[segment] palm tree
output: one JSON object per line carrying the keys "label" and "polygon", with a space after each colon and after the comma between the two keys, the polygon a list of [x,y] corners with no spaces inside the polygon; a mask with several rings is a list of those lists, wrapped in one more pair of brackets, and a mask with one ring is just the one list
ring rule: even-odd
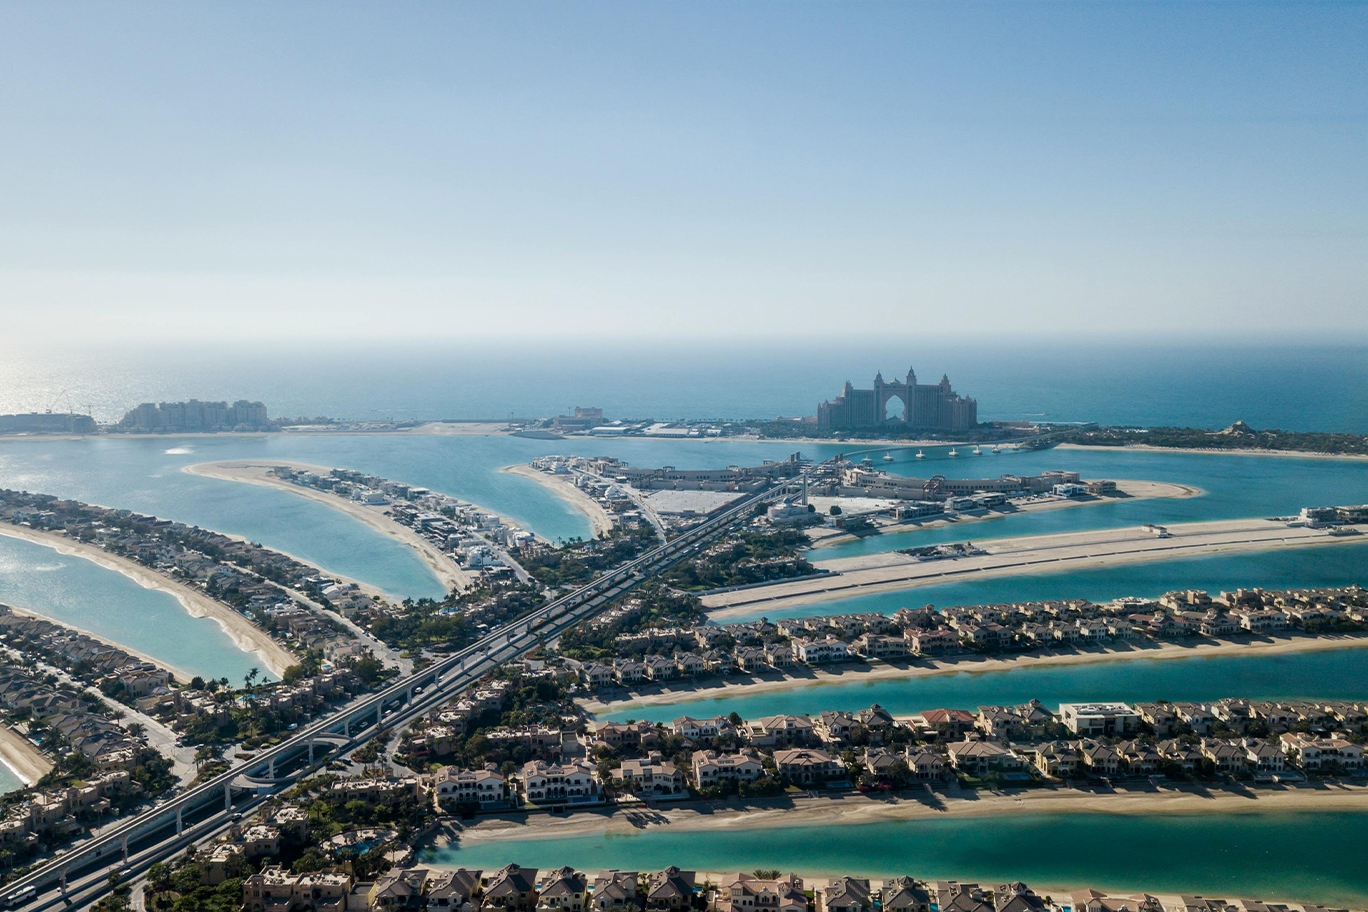
{"label": "palm tree", "polygon": [[209,745],[202,745],[196,751],[194,758],[197,773],[201,772],[205,763],[215,758],[215,751],[213,747]]}

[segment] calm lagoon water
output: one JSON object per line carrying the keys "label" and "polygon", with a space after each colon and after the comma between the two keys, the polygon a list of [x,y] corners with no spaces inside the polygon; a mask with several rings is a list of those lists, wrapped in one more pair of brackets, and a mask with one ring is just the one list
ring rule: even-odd
{"label": "calm lagoon water", "polygon": [[[190,475],[180,469],[194,463],[234,459],[279,459],[352,468],[429,487],[498,510],[552,540],[589,534],[585,517],[532,481],[498,470],[554,452],[615,455],[636,464],[708,467],[785,457],[798,447],[776,441],[536,440],[507,437],[298,436],[106,439],[68,441],[14,440],[0,443],[0,484],[134,509],[246,537],[402,596],[439,596],[441,587],[410,549],[323,505],[281,491]],[[1058,450],[971,458],[913,460],[904,452],[894,470],[922,473],[931,467],[948,474],[1030,473],[1053,467],[1075,468],[1088,477],[1137,478],[1195,484],[1207,493],[1194,499],[1123,502],[871,539],[845,549],[886,548],[911,543],[1138,523],[1289,513],[1308,503],[1368,502],[1368,463],[1316,459]],[[1206,587],[1323,585],[1362,581],[1368,574],[1368,546],[1347,546],[1255,555],[1220,556],[1071,573],[1003,578],[828,602],[795,610],[806,614],[894,609],[906,604],[946,604],[1073,596],[1103,599],[1126,594],[1152,594],[1187,585]],[[201,639],[190,651],[205,650],[191,662],[170,637],[162,644],[148,637],[133,646],[178,665],[193,667],[215,650],[229,666],[242,661],[242,653],[218,639]],[[147,610],[140,601],[116,600],[103,609],[105,629],[123,631],[127,622],[140,623]],[[88,593],[75,601],[99,605],[104,576],[123,578],[100,570],[100,576],[72,583]],[[804,446],[804,454],[825,459],[840,447]],[[40,548],[28,559],[48,564],[53,553]],[[11,547],[11,560],[19,567],[23,560]],[[139,591],[175,608],[170,599]],[[84,562],[63,558],[72,568]]]}
{"label": "calm lagoon water", "polygon": [[995,883],[1022,880],[1042,891],[1085,887],[1119,890],[1287,899],[1362,906],[1368,898],[1368,866],[1362,863],[1368,843],[1368,814],[1286,812],[1141,817],[1088,813],[898,821],[828,827],[806,827],[688,832],[657,828],[627,835],[493,842],[426,852],[424,862],[487,870],[511,862],[543,868],[567,864],[590,872],[603,869],[652,870],[671,865],[706,871],[745,871],[771,867],[808,874],[911,875],[927,880],[956,879]]}
{"label": "calm lagoon water", "polygon": [[922,478],[941,473],[950,478],[994,478],[1001,474],[1031,475],[1052,469],[1076,470],[1089,479],[1108,478],[1168,482],[1192,486],[1204,491],[1200,497],[1119,500],[1043,512],[1013,514],[991,519],[867,537],[851,543],[815,550],[816,559],[830,559],[933,543],[1067,532],[1154,523],[1160,524],[1295,514],[1302,506],[1368,502],[1368,462],[1355,460],[1129,451],[1059,449],[949,459],[943,449],[925,451],[928,457],[919,461],[906,450],[894,451],[895,463],[884,463],[876,457],[877,466],[898,474]]}
{"label": "calm lagoon water", "polygon": [[591,535],[591,526],[584,515],[534,482],[499,469],[556,452],[610,453],[640,464],[657,462],[699,467],[786,457],[795,447],[781,444],[748,442],[728,443],[650,441],[545,441],[508,437],[313,436],[99,439],[68,441],[16,440],[0,442],[0,485],[145,512],[241,536],[290,553],[332,571],[367,582],[401,597],[442,596],[442,587],[410,548],[320,503],[274,489],[192,475],[180,469],[196,463],[238,459],[279,459],[355,469],[416,484],[472,501],[506,515],[551,540]]}
{"label": "calm lagoon water", "polygon": [[[530,480],[498,470],[556,452],[617,456],[636,464],[711,467],[783,458],[799,447],[789,443],[745,441],[577,440],[548,441],[509,437],[279,436],[254,438],[182,438],[0,442],[0,484],[148,512],[247,537],[402,596],[440,596],[441,587],[410,549],[323,505],[281,491],[196,476],[180,471],[186,464],[233,459],[283,459],[356,469],[425,486],[484,505],[553,540],[590,534],[586,517]],[[1287,514],[1306,504],[1368,502],[1368,463],[1332,460],[1054,450],[987,457],[895,462],[890,467],[911,473],[935,471],[962,477],[1007,473],[1029,474],[1050,468],[1074,468],[1088,477],[1135,478],[1197,485],[1207,493],[1200,497],[1111,503],[873,538],[817,552],[824,558],[931,542],[1166,522]],[[832,445],[805,445],[804,455],[824,459],[842,449]]]}
{"label": "calm lagoon water", "polygon": [[[578,403],[603,405],[612,416],[721,417],[808,413],[848,377],[860,384],[877,370],[899,374],[911,357],[927,378],[948,372],[960,390],[981,400],[981,416],[1220,427],[1241,418],[1260,428],[1368,430],[1368,349],[1033,347],[999,351],[938,349],[932,359],[888,345],[878,350],[639,353],[616,351],[604,358],[490,351],[365,351],[367,371],[353,370],[354,356],[334,352],[127,353],[70,357],[20,353],[0,359],[0,412],[90,402],[105,421],[141,400],[260,397],[278,414],[327,414],[347,418],[432,418],[555,413]],[[1350,814],[1127,818],[1075,814],[1033,818],[916,821],[835,828],[703,833],[652,831],[627,837],[542,840],[444,851],[439,861],[490,868],[507,862],[643,869],[671,864],[727,870],[774,866],[811,872],[892,873],[1209,893],[1217,891],[1362,904],[1368,893],[1368,817]],[[339,436],[0,442],[0,484],[148,512],[247,537],[403,596],[437,596],[441,588],[409,549],[324,506],[282,492],[187,475],[185,464],[230,459],[275,458],[352,468],[419,484],[482,504],[553,540],[589,534],[588,520],[535,484],[497,469],[555,452],[616,455],[638,464],[708,467],[785,457],[796,445],[751,442]],[[938,541],[1292,512],[1306,504],[1368,502],[1368,465],[1328,460],[1065,451],[949,459],[933,448],[923,461],[901,452],[893,471],[971,478],[1069,467],[1091,477],[1169,481],[1202,487],[1202,498],[1125,502],[878,538],[824,552],[829,557]],[[883,704],[898,711],[1027,699],[1255,696],[1368,696],[1368,649],[1286,656],[1149,661],[814,688],[726,702],[745,715]],[[253,663],[210,622],[191,619],[174,600],[80,559],[0,537],[0,598],[92,630],[191,670],[236,679]],[[996,580],[927,589],[872,608],[851,599],[812,608],[813,613],[1071,595],[1100,598],[1186,586],[1315,585],[1362,580],[1365,549],[1348,547]],[[652,709],[652,718],[718,712],[719,705]],[[804,454],[822,459],[846,447],[804,445]],[[1294,375],[1269,371],[1272,362],[1303,364]]]}
{"label": "calm lagoon water", "polygon": [[1051,573],[1039,573],[965,580],[905,590],[834,599],[818,603],[777,608],[758,607],[753,613],[732,620],[762,617],[805,617],[835,614],[874,612],[891,614],[904,607],[968,605],[1073,598],[1104,602],[1122,596],[1156,597],[1176,589],[1195,588],[1215,592],[1243,587],[1258,587],[1274,589],[1368,584],[1368,541],[1275,551],[1220,554]]}
{"label": "calm lagoon water", "polygon": [[238,681],[252,667],[262,666],[254,655],[240,650],[213,620],[192,618],[174,597],[160,590],[146,589],[127,577],[79,557],[64,555],[44,546],[0,535],[0,603],[21,607],[110,639],[195,674]]}
{"label": "calm lagoon water", "polygon": [[11,770],[4,764],[0,762],[0,795],[23,788],[24,782]]}
{"label": "calm lagoon water", "polygon": [[704,718],[735,711],[748,718],[784,713],[796,714],[859,709],[877,703],[897,715],[944,707],[975,709],[981,705],[1016,704],[1035,698],[1052,707],[1064,702],[1157,700],[1198,701],[1240,696],[1255,699],[1291,699],[1313,697],[1337,699],[1368,699],[1368,649],[1368,645],[1341,649],[1256,656],[1211,656],[1155,660],[1136,659],[1069,666],[1039,666],[989,672],[962,672],[908,679],[810,685],[782,691],[718,699],[694,700],[637,708],[603,717],[611,719],[646,719],[666,722],[683,715]]}

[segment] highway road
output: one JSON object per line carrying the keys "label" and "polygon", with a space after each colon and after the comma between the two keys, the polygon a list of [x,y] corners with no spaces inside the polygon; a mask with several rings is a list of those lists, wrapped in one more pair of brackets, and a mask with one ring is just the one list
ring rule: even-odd
{"label": "highway road", "polygon": [[293,784],[298,778],[337,755],[361,745],[380,732],[397,728],[439,707],[503,663],[515,659],[599,611],[621,594],[693,553],[762,506],[779,499],[802,484],[802,475],[743,498],[678,537],[601,575],[592,582],[497,629],[475,643],[417,672],[405,674],[379,692],[360,696],[320,720],[311,723],[280,744],[259,753],[215,777],[70,848],[3,888],[0,905],[32,911],[87,905],[108,892],[108,873],[118,869],[126,882],[143,874],[152,863],[169,857],[189,843],[209,839],[230,824],[233,816]]}

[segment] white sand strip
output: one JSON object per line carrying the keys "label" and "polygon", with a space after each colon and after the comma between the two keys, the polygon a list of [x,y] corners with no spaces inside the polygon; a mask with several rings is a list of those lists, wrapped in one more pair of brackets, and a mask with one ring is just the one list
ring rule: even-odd
{"label": "white sand strip", "polygon": [[[174,596],[192,617],[212,619],[221,627],[239,649],[256,655],[275,676],[280,677],[287,668],[297,663],[297,657],[244,617],[229,607],[182,583],[164,576],[133,561],[111,554],[92,544],[75,541],[64,536],[23,527],[0,523],[0,535],[5,535],[49,547],[63,554],[80,557],[122,574],[145,588],[161,590]],[[48,618],[57,623],[63,623],[59,618]],[[128,648],[122,643],[114,642],[122,648]]]}
{"label": "white sand strip", "polygon": [[692,688],[678,684],[631,693],[624,698],[607,701],[581,701],[585,710],[596,715],[613,714],[643,707],[669,705],[697,700],[745,698],[759,694],[790,691],[800,688],[911,679],[966,673],[997,673],[1021,668],[1086,665],[1137,660],[1153,661],[1201,657],[1289,654],[1368,647],[1368,635],[1354,634],[1330,636],[1292,636],[1241,641],[1219,640],[1191,644],[1161,643],[1139,640],[1129,648],[1122,644],[1092,652],[1026,653],[988,658],[969,655],[918,659],[914,665],[877,662],[835,665],[818,668],[794,667],[803,677],[786,677],[775,671],[757,680],[717,679]]}
{"label": "white sand strip", "polygon": [[556,476],[535,469],[528,465],[514,465],[504,467],[501,471],[527,478],[546,488],[584,514],[591,521],[594,537],[610,532],[613,526],[612,520],[603,506],[568,481]]}
{"label": "white sand strip", "polygon": [[[275,467],[287,467],[326,475],[330,470],[323,467],[277,461],[263,462],[232,461],[189,465],[181,469],[190,474],[277,489],[317,502],[359,521],[371,528],[413,549],[446,589],[467,589],[471,584],[469,576],[451,557],[410,528],[385,515],[383,506],[376,505],[368,506],[329,493],[286,481],[270,473]],[[373,586],[348,579],[330,571],[324,571],[331,575],[357,584],[368,594],[399,601],[394,595],[385,593]]]}
{"label": "white sand strip", "polygon": [[31,786],[54,767],[53,762],[39,751],[32,743],[7,726],[0,725],[0,761],[27,785]]}
{"label": "white sand strip", "polygon": [[1348,527],[1359,534],[1331,535],[1324,530],[1290,526],[1275,520],[1253,519],[1177,524],[1169,525],[1167,538],[1141,527],[1135,527],[985,540],[978,544],[984,553],[952,559],[920,561],[906,554],[888,552],[814,562],[817,567],[834,572],[829,576],[705,596],[701,600],[715,620],[834,599],[993,576],[1068,571],[1146,561],[1168,560],[1217,554],[1363,542],[1368,526]]}

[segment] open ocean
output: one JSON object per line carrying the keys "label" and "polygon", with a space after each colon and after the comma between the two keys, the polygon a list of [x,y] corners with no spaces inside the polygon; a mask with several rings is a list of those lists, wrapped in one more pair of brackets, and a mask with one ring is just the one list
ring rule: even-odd
{"label": "open ocean", "polygon": [[265,341],[257,346],[220,346],[201,338],[170,349],[120,346],[115,350],[22,349],[0,338],[0,412],[91,408],[97,419],[110,422],[141,401],[247,398],[264,401],[274,415],[414,419],[551,416],[577,405],[603,407],[610,418],[741,418],[814,415],[817,402],[837,396],[846,380],[867,388],[878,371],[893,380],[914,366],[923,384],[948,374],[958,392],[978,399],[980,419],[1027,419],[1220,428],[1242,419],[1257,428],[1368,432],[1368,341],[1346,339],[1342,345],[1201,344],[1178,341],[1095,342],[876,342],[757,346],[730,342],[649,347],[572,342],[557,347],[500,343],[386,345],[371,347]]}

